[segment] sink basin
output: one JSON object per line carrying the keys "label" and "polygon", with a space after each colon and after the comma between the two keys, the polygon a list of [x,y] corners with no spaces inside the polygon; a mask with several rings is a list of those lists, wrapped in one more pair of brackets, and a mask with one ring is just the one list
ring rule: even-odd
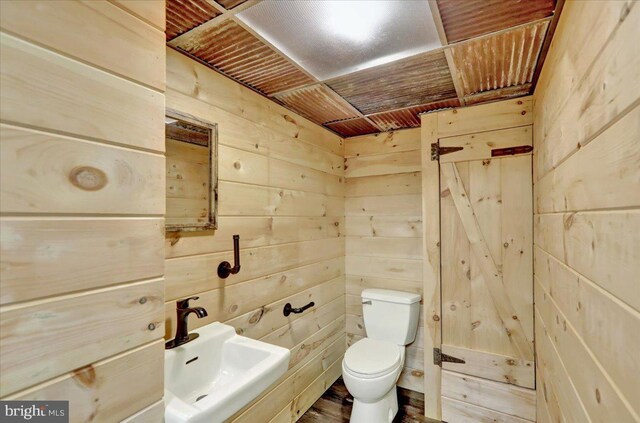
{"label": "sink basin", "polygon": [[257,397],[287,371],[290,353],[287,349],[237,335],[233,327],[216,322],[197,329],[198,338],[184,345],[165,351],[165,423],[223,422]]}

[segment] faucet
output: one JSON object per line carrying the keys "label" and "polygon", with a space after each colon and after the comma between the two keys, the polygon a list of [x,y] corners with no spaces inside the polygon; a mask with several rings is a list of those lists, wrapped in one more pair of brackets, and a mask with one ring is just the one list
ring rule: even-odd
{"label": "faucet", "polygon": [[174,339],[166,342],[165,347],[167,349],[171,349],[189,342],[197,338],[200,334],[196,333],[188,333],[188,316],[193,312],[198,318],[202,318],[208,316],[207,311],[201,307],[189,307],[189,301],[200,299],[196,296],[182,300],[176,301],[177,311],[176,334]]}

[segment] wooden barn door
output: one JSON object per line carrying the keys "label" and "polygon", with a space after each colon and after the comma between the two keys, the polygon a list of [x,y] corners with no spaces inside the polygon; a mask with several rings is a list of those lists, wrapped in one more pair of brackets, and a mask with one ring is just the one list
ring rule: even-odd
{"label": "wooden barn door", "polygon": [[[521,128],[440,139],[441,287],[442,343],[441,348],[443,421],[468,421],[459,416],[474,412],[472,418],[494,418],[494,410],[533,420],[531,403],[535,386],[533,335],[532,204],[532,159],[527,146],[509,151],[524,138],[530,140],[530,131],[520,134]],[[493,149],[485,146],[502,145],[501,140],[506,140],[507,148]],[[442,147],[454,147],[447,152]]]}

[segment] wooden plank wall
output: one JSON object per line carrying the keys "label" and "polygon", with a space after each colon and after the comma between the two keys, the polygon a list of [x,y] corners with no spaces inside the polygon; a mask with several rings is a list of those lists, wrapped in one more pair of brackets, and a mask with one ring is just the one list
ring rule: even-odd
{"label": "wooden plank wall", "polygon": [[638,286],[640,271],[640,72],[640,6],[637,2],[567,1],[534,96],[534,147],[536,342],[538,377],[538,421],[608,421],[625,422],[640,421],[640,393],[637,377],[640,373],[640,292]]}
{"label": "wooden plank wall", "polygon": [[0,395],[5,399],[70,400],[70,422],[125,420],[150,422],[162,406],[163,386],[164,282],[163,238],[164,224],[164,99],[165,83],[164,0],[144,2],[144,21],[134,9],[141,3],[123,2],[33,1],[0,1],[1,50],[0,197],[1,264],[0,269]]}
{"label": "wooden plank wall", "polygon": [[[195,328],[216,321],[227,322],[243,335],[291,349],[290,370],[271,390],[235,416],[234,422],[268,421],[273,418],[283,421],[296,421],[340,375],[342,358],[345,348],[344,213],[344,178],[343,139],[181,54],[169,48],[167,52],[167,106],[217,124],[219,137],[219,230],[167,235],[166,242],[166,337],[172,337],[175,330],[175,300],[197,294],[200,298],[191,304],[206,307],[209,317],[201,319],[190,318],[190,327]],[[217,265],[224,260],[232,261],[232,234],[240,234],[241,271],[225,280],[217,278]],[[316,306],[302,314],[283,316],[283,306],[290,301],[295,308],[312,301]]]}
{"label": "wooden plank wall", "polygon": [[[420,128],[345,139],[345,165],[346,187],[345,199],[347,339],[349,345],[366,335],[362,314],[360,292],[366,288],[382,288],[422,293],[422,228]],[[398,384],[403,387],[423,393],[424,358],[423,343],[423,322],[422,317],[416,341],[407,347],[405,366]]]}

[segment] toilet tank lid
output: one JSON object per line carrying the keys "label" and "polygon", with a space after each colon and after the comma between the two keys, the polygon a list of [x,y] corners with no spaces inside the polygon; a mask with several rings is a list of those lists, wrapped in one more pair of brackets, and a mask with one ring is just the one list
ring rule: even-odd
{"label": "toilet tank lid", "polygon": [[421,296],[418,294],[400,291],[380,289],[366,289],[362,291],[361,296],[363,300],[373,300],[396,303],[403,304],[412,304],[420,301]]}

